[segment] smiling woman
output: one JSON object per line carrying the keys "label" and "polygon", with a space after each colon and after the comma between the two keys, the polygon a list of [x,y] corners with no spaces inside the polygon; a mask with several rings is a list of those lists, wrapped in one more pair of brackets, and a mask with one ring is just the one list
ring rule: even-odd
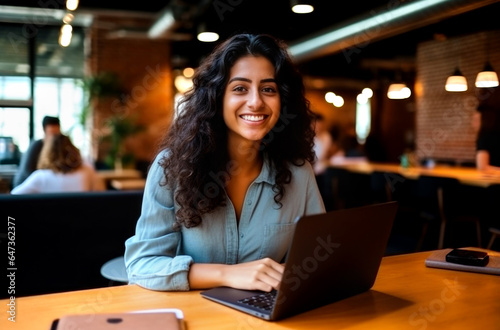
{"label": "smiling woman", "polygon": [[274,68],[272,63],[264,57],[258,56],[246,56],[238,60],[231,69],[230,74],[230,79],[227,85],[223,100],[223,115],[224,121],[229,130],[228,135],[228,144],[235,146],[237,151],[238,145],[256,143],[258,148],[262,139],[275,125],[279,118],[280,112],[280,97],[277,85],[274,79]]}
{"label": "smiling woman", "polygon": [[297,218],[302,215],[322,213],[325,209],[316,182],[311,163],[314,159],[313,146],[314,131],[311,126],[312,114],[305,96],[302,78],[295,69],[283,43],[268,35],[239,34],[221,43],[205,60],[193,76],[193,88],[188,92],[180,105],[182,111],[167,134],[148,175],[142,213],[138,221],[136,235],[127,240],[125,258],[130,282],[155,290],[185,290],[222,286],[270,291],[279,287],[283,273],[283,264]]}
{"label": "smiling woman", "polygon": [[[280,112],[280,96],[274,76],[274,66],[266,57],[252,55],[243,57],[236,61],[230,71],[229,82],[226,88],[223,100],[223,117],[228,130],[228,142],[229,158],[238,161],[239,171],[230,176],[226,184],[226,191],[235,209],[237,219],[240,219],[244,199],[247,188],[255,178],[260,174],[261,162],[256,151],[260,148],[261,141],[275,125],[279,118]],[[243,159],[244,155],[241,150],[250,150],[249,159]],[[255,166],[254,159],[256,159],[259,166]]]}

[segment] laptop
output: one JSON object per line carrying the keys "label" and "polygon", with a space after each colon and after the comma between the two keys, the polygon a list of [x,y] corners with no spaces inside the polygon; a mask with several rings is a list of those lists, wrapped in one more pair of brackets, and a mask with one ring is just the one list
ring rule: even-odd
{"label": "laptop", "polygon": [[212,288],[201,292],[202,297],[269,321],[274,321],[288,317],[368,291],[374,284],[380,264],[385,252],[397,210],[398,205],[396,201],[332,211],[325,213],[300,217],[297,222],[286,260],[283,277],[279,290],[270,292],[251,291],[225,287]]}

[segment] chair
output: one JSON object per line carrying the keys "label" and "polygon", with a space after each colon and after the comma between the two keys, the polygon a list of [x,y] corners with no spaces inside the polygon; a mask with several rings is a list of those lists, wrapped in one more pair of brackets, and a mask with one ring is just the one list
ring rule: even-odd
{"label": "chair", "polygon": [[491,249],[496,238],[496,237],[500,235],[500,213],[498,210],[498,203],[500,200],[500,184],[493,184],[488,186],[486,190],[484,213],[484,220],[485,228],[489,228],[488,229],[487,235],[491,235],[489,241],[487,248]]}
{"label": "chair", "polygon": [[373,171],[370,177],[370,182],[371,188],[372,198],[374,202],[385,202],[397,200],[401,202],[407,195],[408,191],[408,179],[397,173],[392,172],[380,171]]}
{"label": "chair", "polygon": [[100,271],[102,276],[114,282],[118,282],[120,284],[124,284],[128,283],[128,278],[123,255],[112,259],[108,261],[101,267]]}
{"label": "chair", "polygon": [[377,203],[392,201],[393,197],[392,196],[392,188],[389,179],[389,173],[384,172],[380,171],[374,171],[370,176],[370,186],[371,190],[372,202]]}
{"label": "chair", "polygon": [[438,221],[439,229],[437,248],[441,250],[444,246],[445,235],[447,227],[451,224],[459,221],[464,222],[474,222],[476,233],[477,246],[482,247],[480,220],[479,214],[470,209],[465,209],[470,203],[465,199],[469,197],[463,193],[462,187],[458,179],[450,178],[422,175],[417,179],[416,190],[416,201],[420,219],[424,220],[421,236],[417,245],[417,250],[421,250],[430,223]]}
{"label": "chair", "polygon": [[488,244],[487,249],[491,250],[493,246],[494,240],[495,242],[496,237],[500,236],[500,229],[491,227],[490,229],[489,227],[489,232],[492,234]]}
{"label": "chair", "polygon": [[327,169],[328,180],[331,182],[332,188],[333,209],[341,209],[359,206],[366,204],[368,204],[370,184],[368,175],[353,173],[346,169],[332,167]]}

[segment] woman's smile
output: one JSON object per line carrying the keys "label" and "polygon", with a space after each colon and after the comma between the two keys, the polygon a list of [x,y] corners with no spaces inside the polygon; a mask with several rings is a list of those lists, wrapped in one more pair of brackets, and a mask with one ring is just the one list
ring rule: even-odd
{"label": "woman's smile", "polygon": [[275,69],[273,65],[267,58],[260,56],[254,56],[248,55],[243,57],[236,61],[231,70],[229,80],[225,92],[223,102],[223,117],[229,131],[229,139],[234,142],[239,141],[254,142],[260,142],[275,125],[280,116],[281,104],[280,96],[278,86],[274,76],[275,74]]}
{"label": "woman's smile", "polygon": [[243,120],[255,123],[259,123],[263,121],[270,116],[264,115],[242,115],[239,117],[243,119]]}

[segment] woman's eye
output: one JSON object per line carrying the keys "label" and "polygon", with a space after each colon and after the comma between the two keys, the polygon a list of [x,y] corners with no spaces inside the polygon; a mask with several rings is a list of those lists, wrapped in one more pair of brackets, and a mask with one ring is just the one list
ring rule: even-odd
{"label": "woman's eye", "polygon": [[246,89],[242,86],[237,86],[233,88],[233,91],[240,92],[244,92]]}
{"label": "woman's eye", "polygon": [[272,87],[264,87],[262,90],[263,92],[268,93],[276,93],[276,89]]}

